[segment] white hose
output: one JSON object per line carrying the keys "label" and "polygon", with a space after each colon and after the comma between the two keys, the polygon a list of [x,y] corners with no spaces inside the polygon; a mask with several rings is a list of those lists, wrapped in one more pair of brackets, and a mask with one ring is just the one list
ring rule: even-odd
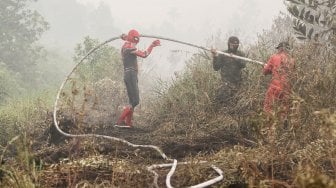
{"label": "white hose", "polygon": [[[96,47],[89,51],[88,54],[83,57],[78,64],[76,64],[74,68],[70,72],[62,83],[57,93],[56,99],[54,105],[54,109],[53,114],[54,124],[57,130],[63,135],[67,137],[77,138],[94,137],[99,138],[103,138],[116,141],[121,142],[133,147],[138,148],[149,148],[153,149],[159,153],[163,159],[168,160],[172,160],[167,157],[165,153],[163,153],[159,147],[152,145],[140,145],[134,144],[123,139],[118,138],[104,135],[92,134],[83,134],[75,135],[67,133],[60,129],[57,119],[58,103],[61,94],[64,87],[66,83],[69,79],[72,74],[83,61],[90,55],[95,51],[104,45],[117,39],[120,39],[120,37],[114,37],[100,44]],[[154,175],[154,186],[158,187],[157,181],[158,179],[158,174],[152,168],[165,167],[173,166],[167,176],[166,183],[167,187],[171,188],[170,180],[176,168],[177,164],[178,164],[176,159],[170,164],[154,165],[147,167],[148,171],[152,172]],[[213,169],[220,174],[220,176],[212,180],[193,186],[193,188],[202,188],[213,184],[223,179],[222,171],[216,167],[212,166]],[[203,47],[188,43],[162,37],[146,35],[142,35],[142,37],[157,38],[187,45],[203,49],[204,50],[211,51],[204,47]],[[252,62],[258,62],[250,59],[225,53],[217,50],[218,53],[230,56],[231,57],[241,59]],[[188,164],[188,162],[178,163],[181,164]]]}
{"label": "white hose", "polygon": [[209,186],[218,182],[222,180],[223,178],[223,171],[216,167],[217,166],[212,165],[212,167],[219,175],[219,176],[215,178],[202,183],[197,185],[192,186],[189,188],[203,188]]}
{"label": "white hose", "polygon": [[169,172],[167,175],[166,180],[166,186],[169,188],[174,188],[171,186],[170,179],[171,181],[171,177],[174,173],[176,169],[177,164],[177,160],[175,159],[174,159],[171,170]]}
{"label": "white hose", "polygon": [[[179,43],[187,45],[198,48],[203,50],[210,51],[211,51],[211,49],[201,46],[177,40],[164,37],[152,35],[141,35],[141,37],[151,38],[155,38],[165,40]],[[232,54],[233,53],[227,53],[220,51],[216,50],[217,53],[234,58],[243,60],[249,62],[256,63],[262,65],[266,64],[263,62],[262,62],[248,58]]]}
{"label": "white hose", "polygon": [[[177,162],[174,158],[174,162],[173,163],[163,164],[157,164],[147,167],[148,171],[152,172],[154,175],[154,179],[153,183],[155,187],[158,187],[157,182],[158,178],[158,174],[152,169],[157,168],[163,168],[172,166],[172,167],[166,178],[166,185],[168,188],[172,188],[171,184],[170,183],[171,176],[173,175],[177,165],[184,165],[192,163],[190,162],[183,162],[177,163]],[[222,180],[223,180],[224,176],[223,175],[223,171],[216,167],[217,166],[212,165],[211,167],[220,175],[217,177],[202,183],[188,187],[191,188],[204,188],[208,186],[212,185]],[[208,163],[205,161],[201,161],[200,164],[204,163]]]}

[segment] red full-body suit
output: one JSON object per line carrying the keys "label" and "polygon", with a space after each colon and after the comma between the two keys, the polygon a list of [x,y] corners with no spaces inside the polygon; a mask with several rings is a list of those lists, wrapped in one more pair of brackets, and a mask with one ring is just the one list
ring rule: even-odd
{"label": "red full-body suit", "polygon": [[280,108],[280,112],[282,117],[287,115],[289,111],[289,100],[291,89],[290,81],[291,77],[291,73],[294,67],[294,61],[285,50],[279,50],[279,52],[271,56],[269,60],[265,65],[263,69],[263,74],[272,74],[272,78],[265,96],[264,105],[264,111],[269,114],[273,113],[276,106],[275,104],[278,104]]}
{"label": "red full-body suit", "polygon": [[128,35],[122,35],[120,39],[126,40],[122,47],[121,51],[122,59],[124,67],[124,80],[126,87],[130,105],[124,107],[124,109],[117,121],[117,125],[124,123],[131,128],[132,124],[132,120],[134,108],[139,104],[140,99],[139,99],[138,76],[138,66],[137,57],[145,58],[152,52],[153,48],[160,45],[160,40],[154,40],[150,46],[145,51],[137,50],[136,45],[140,39],[140,34],[135,30],[133,29],[129,31]]}

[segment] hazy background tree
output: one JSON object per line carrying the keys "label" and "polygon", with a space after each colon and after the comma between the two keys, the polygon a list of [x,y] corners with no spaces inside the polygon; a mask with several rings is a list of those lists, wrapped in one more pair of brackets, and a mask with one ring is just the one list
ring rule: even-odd
{"label": "hazy background tree", "polygon": [[44,31],[48,30],[48,24],[39,13],[28,8],[28,4],[32,0],[23,0],[19,1],[13,0],[1,0],[0,5],[0,61],[4,64],[7,69],[15,74],[20,74],[21,79],[30,80],[32,75],[35,70],[35,66],[38,59],[42,58],[42,47],[37,44],[37,43]]}
{"label": "hazy background tree", "polygon": [[58,51],[67,52],[65,55],[72,55],[75,47],[82,39],[88,35],[101,40],[106,40],[110,37],[120,35],[122,32],[115,26],[111,11],[108,6],[104,3],[99,4],[97,7],[90,7],[79,3],[75,0],[49,0],[47,1],[40,1],[32,5],[35,9],[39,11],[44,18],[50,23],[50,30],[43,35],[41,42],[47,47],[59,48]]}

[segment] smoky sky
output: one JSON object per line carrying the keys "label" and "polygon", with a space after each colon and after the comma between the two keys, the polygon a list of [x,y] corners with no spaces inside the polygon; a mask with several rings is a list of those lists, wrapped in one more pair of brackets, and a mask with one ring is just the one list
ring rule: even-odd
{"label": "smoky sky", "polygon": [[92,8],[97,7],[102,4],[108,5],[110,8],[114,24],[123,31],[127,31],[131,28],[136,28],[143,33],[163,35],[180,39],[190,40],[190,42],[203,43],[210,36],[218,32],[225,33],[230,32],[246,38],[250,41],[256,38],[258,32],[260,32],[264,29],[269,29],[273,20],[281,11],[286,12],[285,7],[282,0],[131,0],[127,1],[115,0],[76,0],[80,3]]}
{"label": "smoky sky", "polygon": [[[258,33],[270,29],[273,21],[281,12],[286,12],[285,6],[282,0],[125,0],[40,0],[32,6],[43,15],[50,25],[50,29],[44,34],[41,42],[46,46],[66,50],[71,54],[76,45],[82,42],[85,36],[89,36],[92,38],[97,38],[103,41],[127,32],[131,29],[136,29],[142,34],[162,36],[207,47],[214,45],[214,43],[209,42],[209,38],[219,35],[224,42],[229,35],[235,35],[239,37],[243,45],[252,43],[257,39]],[[184,65],[184,60],[188,58],[195,50],[184,46],[162,41],[162,46],[154,50],[150,57],[145,60],[144,68],[153,72],[157,71],[159,75],[163,75],[161,70],[170,70],[168,74],[177,70],[181,70]],[[144,50],[150,43],[151,39],[142,39],[138,47]],[[122,41],[117,41],[110,45],[120,48]],[[175,51],[183,51],[179,54],[175,53]]]}
{"label": "smoky sky", "polygon": [[95,38],[99,38],[103,40],[126,32],[130,29],[134,28],[138,30],[143,34],[159,35],[204,45],[206,40],[210,37],[219,33],[224,35],[233,34],[238,35],[244,43],[249,43],[256,39],[258,33],[265,29],[270,29],[273,19],[281,12],[287,12],[282,0],[130,0],[126,1],[120,0],[39,0],[36,4],[37,9],[46,19],[50,24],[50,30],[45,34],[44,38],[51,44],[73,47],[77,43],[85,36],[89,35]]}

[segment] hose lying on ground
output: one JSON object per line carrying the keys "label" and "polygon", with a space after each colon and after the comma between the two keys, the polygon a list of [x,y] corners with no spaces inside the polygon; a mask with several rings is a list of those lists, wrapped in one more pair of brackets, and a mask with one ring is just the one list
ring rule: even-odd
{"label": "hose lying on ground", "polygon": [[[96,47],[90,50],[75,66],[62,83],[58,91],[54,105],[54,109],[53,114],[54,124],[57,130],[63,135],[67,137],[77,138],[94,137],[99,138],[103,138],[115,141],[124,143],[130,146],[138,148],[150,148],[155,150],[160,154],[162,158],[166,160],[173,161],[173,163],[166,165],[162,166],[171,166],[173,167],[169,173],[167,177],[166,183],[167,187],[171,187],[170,183],[170,179],[174,172],[178,161],[171,159],[167,157],[165,153],[163,153],[159,147],[152,145],[139,145],[131,143],[123,139],[118,138],[104,135],[92,134],[83,134],[75,135],[67,133],[60,129],[57,119],[58,103],[61,94],[64,87],[66,83],[69,79],[72,74],[84,60],[94,52],[104,45],[115,40],[120,39],[119,36],[107,40]],[[195,47],[203,50],[210,51],[210,49],[200,46],[189,43],[163,37],[158,36],[146,35],[141,35],[141,37],[154,38],[165,40]],[[216,167],[212,166],[213,169],[220,174],[220,176],[212,180],[193,186],[195,188],[200,188],[208,186],[222,180],[223,178],[222,171]],[[241,59],[246,61],[261,64],[265,63],[261,62],[247,58],[226,53],[217,50],[218,53],[229,56],[233,58]],[[155,186],[158,187],[157,182],[157,174],[152,170],[157,166],[152,166],[147,169],[151,172],[155,174],[154,181]],[[186,162],[182,164],[187,164]]]}

